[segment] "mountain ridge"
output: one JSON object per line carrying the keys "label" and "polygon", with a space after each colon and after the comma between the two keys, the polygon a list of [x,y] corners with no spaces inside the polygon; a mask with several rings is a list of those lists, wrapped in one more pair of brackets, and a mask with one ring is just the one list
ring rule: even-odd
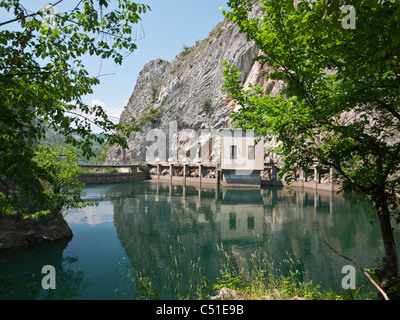
{"label": "mountain ridge", "polygon": [[[133,132],[127,140],[129,149],[125,150],[118,146],[113,146],[108,153],[106,163],[141,161],[146,160],[146,152],[150,144],[146,139],[146,134],[152,129],[156,128],[161,129],[168,133],[169,122],[176,121],[178,130],[185,129],[192,129],[198,132],[203,129],[214,129],[218,130],[230,127],[231,120],[229,115],[238,106],[221,90],[224,81],[222,60],[235,64],[242,71],[242,80],[246,87],[250,84],[263,86],[267,93],[278,91],[283,87],[281,82],[273,80],[267,80],[263,74],[271,70],[259,61],[253,61],[260,53],[254,42],[248,42],[244,34],[240,34],[237,25],[225,19],[216,25],[204,40],[199,40],[191,47],[187,47],[170,62],[162,59],[149,60],[140,72],[133,92],[120,118],[121,123],[135,123],[141,127],[142,132]],[[187,145],[187,141],[181,141],[179,147],[188,149],[194,146]],[[219,151],[217,141],[212,152],[212,159]]]}

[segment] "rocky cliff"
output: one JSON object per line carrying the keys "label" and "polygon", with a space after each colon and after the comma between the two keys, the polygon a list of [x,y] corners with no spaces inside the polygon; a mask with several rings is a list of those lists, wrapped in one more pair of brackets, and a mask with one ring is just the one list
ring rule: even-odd
{"label": "rocky cliff", "polygon": [[[121,123],[132,123],[133,121],[141,127],[142,132],[133,132],[128,141],[129,150],[124,150],[118,146],[112,147],[108,153],[106,163],[140,161],[144,160],[149,143],[146,139],[146,134],[152,129],[156,128],[161,129],[168,134],[168,126],[172,121],[176,121],[178,131],[184,129],[192,129],[199,133],[203,129],[217,129],[228,128],[230,124],[229,114],[234,110],[236,106],[221,89],[224,81],[222,60],[226,60],[229,63],[234,63],[243,72],[242,79],[246,86],[250,83],[264,86],[267,94],[280,89],[281,84],[275,81],[268,81],[261,75],[268,71],[268,67],[252,60],[259,55],[259,51],[255,44],[247,41],[245,34],[239,34],[237,26],[229,21],[222,21],[211,31],[206,39],[197,41],[193,47],[187,47],[170,62],[159,59],[148,62],[140,73],[133,92],[120,118]],[[218,141],[213,141],[211,158],[215,159],[215,153],[218,153]],[[188,139],[182,139],[177,143],[181,145],[188,144]],[[186,145],[187,149],[194,146]]]}

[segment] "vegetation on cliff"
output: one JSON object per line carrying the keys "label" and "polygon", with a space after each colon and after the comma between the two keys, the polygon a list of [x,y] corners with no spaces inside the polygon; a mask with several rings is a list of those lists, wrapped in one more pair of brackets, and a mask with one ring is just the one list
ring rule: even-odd
{"label": "vegetation on cliff", "polygon": [[[176,120],[178,128],[191,129],[199,133],[201,129],[216,129],[228,127],[232,108],[227,105],[226,94],[220,90],[224,80],[222,63],[224,59],[236,64],[244,74],[243,79],[250,73],[254,64],[253,60],[257,55],[257,47],[252,43],[248,43],[244,35],[239,34],[237,26],[229,21],[225,20],[217,24],[209,33],[205,39],[196,41],[192,47],[183,45],[183,50],[171,61],[157,59],[150,61],[144,66],[136,80],[135,88],[120,118],[121,123],[130,124],[136,124],[142,128],[140,132],[136,131],[131,133],[127,139],[128,149],[124,150],[118,145],[113,145],[108,154],[107,159],[109,163],[116,161],[123,161],[128,162],[145,160],[145,156],[148,145],[146,138],[147,133],[155,126],[168,134],[168,124]],[[184,140],[179,142],[181,147],[185,144]]]}

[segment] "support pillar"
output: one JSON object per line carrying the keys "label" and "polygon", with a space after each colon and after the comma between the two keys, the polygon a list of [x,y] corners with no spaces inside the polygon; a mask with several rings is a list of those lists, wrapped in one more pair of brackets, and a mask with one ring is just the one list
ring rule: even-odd
{"label": "support pillar", "polygon": [[300,169],[299,176],[300,186],[303,187],[304,187],[304,184],[306,180],[306,172],[302,169]]}
{"label": "support pillar", "polygon": [[277,169],[276,165],[272,165],[272,175],[271,179],[273,182],[277,181]]}
{"label": "support pillar", "polygon": [[174,168],[173,164],[170,164],[170,180],[172,181],[174,173]]}
{"label": "support pillar", "polygon": [[315,167],[314,170],[314,181],[317,181],[315,182],[320,183],[320,173],[319,169]]}
{"label": "support pillar", "polygon": [[333,177],[336,172],[336,169],[332,168],[330,168],[330,174],[329,172],[330,178],[330,182],[331,190],[334,191],[334,184]]}
{"label": "support pillar", "polygon": [[201,183],[202,182],[203,166],[200,164],[198,168],[199,170],[199,182]]}
{"label": "support pillar", "polygon": [[146,174],[148,179],[151,179],[150,169],[150,165],[148,164],[146,164]]}

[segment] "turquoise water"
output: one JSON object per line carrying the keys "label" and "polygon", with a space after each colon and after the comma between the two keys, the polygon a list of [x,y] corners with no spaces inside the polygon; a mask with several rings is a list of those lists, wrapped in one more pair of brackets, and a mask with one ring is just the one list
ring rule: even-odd
{"label": "turquoise water", "polygon": [[[99,206],[69,211],[65,217],[74,234],[72,240],[26,248],[0,251],[0,298],[6,299],[138,299],[143,293],[135,276],[144,276],[161,298],[175,298],[173,290],[177,283],[187,287],[203,275],[212,282],[220,276],[221,244],[229,255],[248,259],[258,246],[275,262],[282,261],[289,256],[298,261],[298,267],[305,272],[309,279],[325,287],[332,286],[339,289],[343,275],[341,270],[348,262],[331,252],[322,241],[327,242],[338,251],[350,257],[365,267],[376,265],[375,259],[383,257],[383,247],[377,222],[369,214],[370,206],[367,202],[358,204],[355,198],[328,192],[309,190],[287,192],[281,189],[229,189],[203,185],[184,185],[161,182],[134,183],[86,186],[86,200],[98,202]],[[43,265],[53,265],[56,271],[56,290],[43,290],[41,283],[44,276],[41,272]],[[357,287],[366,282],[363,275],[357,271]],[[177,274],[181,276],[180,282],[170,280]],[[400,238],[397,230],[396,239]]]}

